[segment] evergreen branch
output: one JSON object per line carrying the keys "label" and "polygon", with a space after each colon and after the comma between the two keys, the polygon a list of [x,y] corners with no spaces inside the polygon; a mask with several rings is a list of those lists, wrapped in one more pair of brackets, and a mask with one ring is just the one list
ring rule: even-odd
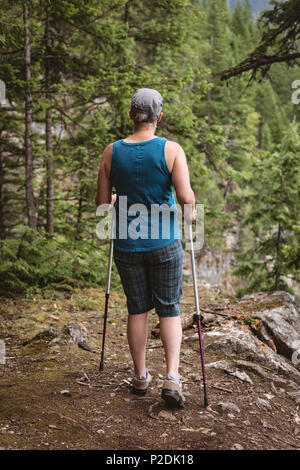
{"label": "evergreen branch", "polygon": [[59,107],[56,102],[56,109],[62,114],[77,125],[78,126],[83,129],[86,129],[86,127],[80,123],[75,119],[73,118],[68,114],[60,107]]}
{"label": "evergreen branch", "polygon": [[15,50],[11,51],[8,51],[4,52],[0,51],[0,55],[4,56],[9,55],[13,55],[24,51],[24,49],[22,48],[20,49]]}
{"label": "evergreen branch", "polygon": [[265,74],[272,64],[276,63],[285,62],[289,62],[300,58],[300,52],[295,53],[291,54],[277,55],[279,54],[272,55],[268,55],[254,56],[256,55],[251,56],[236,66],[228,69],[221,72],[221,80],[227,80],[232,77],[241,75],[244,72],[252,70],[254,76],[259,68],[263,68]]}

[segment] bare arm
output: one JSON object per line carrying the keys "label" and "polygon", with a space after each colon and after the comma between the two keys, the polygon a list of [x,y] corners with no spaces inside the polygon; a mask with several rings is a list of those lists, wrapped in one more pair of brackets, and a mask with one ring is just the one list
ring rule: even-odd
{"label": "bare arm", "polygon": [[195,220],[195,196],[190,184],[189,170],[188,169],[186,158],[184,151],[180,145],[174,142],[169,143],[173,145],[171,149],[174,156],[172,171],[171,170],[172,177],[172,181],[175,189],[178,202],[181,206],[181,207],[184,212],[185,205],[191,205],[192,211],[192,215],[185,212],[189,219]]}
{"label": "bare arm", "polygon": [[110,173],[112,152],[113,144],[109,144],[105,149],[103,153],[100,165],[98,176],[98,182],[97,193],[95,198],[95,202],[97,206],[104,204],[111,204],[111,199],[112,199],[111,195],[112,189],[110,179]]}

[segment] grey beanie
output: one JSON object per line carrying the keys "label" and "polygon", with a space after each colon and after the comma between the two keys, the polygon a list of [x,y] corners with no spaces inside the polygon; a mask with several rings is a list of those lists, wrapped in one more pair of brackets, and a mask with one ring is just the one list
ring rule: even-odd
{"label": "grey beanie", "polygon": [[160,115],[162,110],[163,100],[159,92],[154,89],[144,88],[140,88],[142,89],[137,90],[132,99],[131,104],[131,111],[134,118],[135,112],[142,112],[148,115],[148,121],[155,121]]}

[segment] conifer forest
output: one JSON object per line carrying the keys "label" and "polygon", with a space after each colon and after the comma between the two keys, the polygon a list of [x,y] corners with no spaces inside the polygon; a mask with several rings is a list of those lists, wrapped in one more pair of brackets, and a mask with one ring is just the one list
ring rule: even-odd
{"label": "conifer forest", "polygon": [[[300,449],[299,389],[300,357],[300,99],[300,0],[84,0],[0,0],[0,383],[0,449],[237,449]],[[149,400],[132,401],[128,388],[131,361],[126,340],[126,303],[117,269],[113,264],[105,372],[98,376],[109,247],[109,241],[97,238],[96,192],[100,159],[106,146],[133,133],[129,112],[132,96],[140,87],[158,90],[163,98],[163,115],[155,134],[180,144],[186,156],[196,203],[204,206],[204,245],[196,254],[200,302],[212,408],[200,414],[202,395],[199,357],[192,316],[194,305],[189,254],[185,254],[182,313],[183,317],[182,376],[186,378],[187,412],[165,410],[152,390]],[[247,335],[243,344],[257,349],[242,353],[238,346],[232,353],[235,363],[224,367],[228,349],[211,331],[219,331],[226,337],[225,317],[231,331]],[[148,337],[152,368],[160,372],[159,327],[153,311]],[[232,370],[243,368],[243,380]],[[161,387],[162,380],[158,374],[154,387]],[[225,406],[229,399],[239,411]],[[257,357],[256,370],[248,364]],[[275,379],[281,374],[288,373],[288,379]],[[274,327],[278,314],[282,320]]]}

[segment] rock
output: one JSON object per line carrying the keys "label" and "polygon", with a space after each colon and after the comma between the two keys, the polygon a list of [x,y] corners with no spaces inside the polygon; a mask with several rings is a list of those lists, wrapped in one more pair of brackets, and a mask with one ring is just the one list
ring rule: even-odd
{"label": "rock", "polygon": [[293,381],[289,381],[288,384],[288,386],[292,388],[297,391],[299,390],[299,386],[294,382]]}
{"label": "rock", "polygon": [[189,378],[190,378],[195,382],[199,382],[203,379],[202,378],[199,374],[193,374],[195,373],[191,374],[190,373]]}
{"label": "rock", "polygon": [[266,371],[259,365],[249,361],[238,360],[234,360],[234,364],[259,376],[262,377],[266,378],[270,378],[270,374]]}
{"label": "rock", "polygon": [[229,402],[225,402],[219,401],[217,405],[219,411],[224,412],[233,412],[240,413],[240,409],[233,403]]}
{"label": "rock", "polygon": [[269,411],[273,410],[272,409],[272,407],[268,401],[264,399],[262,399],[258,397],[255,401],[256,405],[261,409],[265,409]]}
{"label": "rock", "polygon": [[257,310],[251,313],[251,317],[260,319],[266,329],[271,335],[278,352],[289,359],[291,359],[293,352],[297,351],[300,347],[300,305],[293,295],[284,291],[276,291],[271,293],[262,293],[252,294],[252,296],[244,296],[241,300],[241,302],[251,299],[252,300],[258,300]]}
{"label": "rock", "polygon": [[158,417],[163,418],[165,420],[172,422],[177,422],[177,418],[170,412],[165,410],[161,410],[158,414]]}
{"label": "rock", "polygon": [[190,343],[188,342],[198,341],[198,333],[196,333],[190,336],[183,336],[183,337],[182,341],[185,342]]}
{"label": "rock", "polygon": [[85,342],[88,338],[88,333],[86,327],[82,323],[78,322],[70,322],[64,326],[62,332],[50,342],[50,346],[55,343],[66,344],[78,344],[78,342]]}
{"label": "rock", "polygon": [[232,356],[248,360],[253,360],[262,364],[272,370],[280,372],[286,375],[291,376],[300,380],[300,372],[294,367],[289,364],[284,357],[280,356],[261,342],[247,330],[242,329],[237,322],[231,321],[222,326],[215,328],[213,332],[205,332],[204,337],[213,338],[212,342],[207,345],[205,349],[215,351],[219,353],[223,353],[228,356]]}
{"label": "rock", "polygon": [[244,449],[242,445],[238,443],[235,443],[231,448],[231,450],[242,450]]}
{"label": "rock", "polygon": [[[224,234],[222,247],[220,249],[210,248],[206,243],[203,248],[195,253],[196,257],[197,271],[198,278],[202,280],[199,285],[213,289],[219,293],[221,288],[233,294],[238,281],[231,273],[234,262],[234,250],[239,238],[239,233],[237,224],[232,226]],[[183,273],[191,277],[190,260],[189,253],[184,252],[183,265]]]}
{"label": "rock", "polygon": [[253,382],[250,377],[245,373],[247,372],[240,371],[232,366],[229,361],[223,360],[221,360],[207,365],[208,369],[210,367],[222,370],[229,374],[238,378],[242,381],[249,382],[247,383],[253,384]]}
{"label": "rock", "polygon": [[[265,369],[259,365],[255,363],[248,361],[238,360],[234,360],[233,363],[239,367],[254,373],[254,374],[267,379],[271,380],[276,383],[287,384],[287,379],[282,378],[274,374],[271,370]],[[296,388],[297,389],[298,389],[297,385],[294,382],[290,381],[289,383],[293,384]],[[275,387],[271,382],[271,387]],[[276,388],[273,391],[277,392]]]}
{"label": "rock", "polygon": [[60,353],[61,351],[60,346],[58,345],[56,346],[52,346],[51,348],[51,352],[56,353]]}
{"label": "rock", "polygon": [[267,422],[265,420],[261,420],[261,423],[264,428],[277,431],[279,430],[275,427],[271,425]]}
{"label": "rock", "polygon": [[271,399],[275,398],[275,395],[269,394],[270,393],[265,393],[264,396],[269,400],[273,400]]}
{"label": "rock", "polygon": [[78,341],[77,346],[78,344],[78,347],[84,350],[95,354],[97,350],[93,349],[82,341]]}
{"label": "rock", "polygon": [[300,405],[300,391],[295,391],[297,392],[288,392],[287,395],[291,397],[296,403],[298,405]]}
{"label": "rock", "polygon": [[22,345],[23,346],[30,344],[34,342],[48,342],[54,339],[56,334],[56,333],[55,329],[51,328],[41,331],[32,338],[23,342]]}
{"label": "rock", "polygon": [[213,430],[208,428],[202,427],[198,427],[200,428],[182,428],[181,431],[185,432],[196,433],[200,432],[208,436],[210,436],[212,437],[216,435],[216,433],[211,431]]}
{"label": "rock", "polygon": [[277,352],[277,349],[272,338],[272,334],[270,333],[269,332],[267,328],[264,324],[260,319],[256,319],[253,324],[249,325],[255,335],[262,341],[270,347],[275,352]]}

